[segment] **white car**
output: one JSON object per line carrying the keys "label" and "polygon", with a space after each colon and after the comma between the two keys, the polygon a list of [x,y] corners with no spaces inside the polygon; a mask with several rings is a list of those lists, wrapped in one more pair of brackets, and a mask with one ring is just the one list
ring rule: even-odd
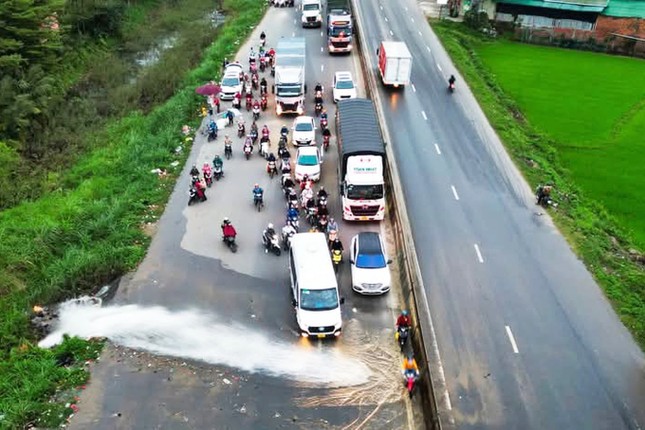
{"label": "white car", "polygon": [[296,181],[301,181],[305,175],[314,181],[320,180],[321,173],[322,155],[320,149],[316,146],[304,146],[298,148],[295,160],[295,177]]}
{"label": "white car", "polygon": [[385,251],[384,243],[379,233],[373,232],[362,232],[352,238],[350,252],[350,257],[352,284],[352,289],[358,293],[369,295],[376,295],[383,294],[389,291],[391,287],[391,277],[388,265],[392,261],[387,259]]}
{"label": "white car", "polygon": [[314,122],[314,118],[310,116],[298,116],[294,121],[292,128],[292,143],[294,146],[307,145],[315,145],[315,133],[316,127]]}
{"label": "white car", "polygon": [[229,63],[226,67],[224,73],[224,75],[228,74],[232,74],[235,73],[239,75],[239,74],[244,72],[244,68],[243,68],[242,64],[237,61],[233,63]]}
{"label": "white car", "polygon": [[357,91],[352,76],[350,72],[336,72],[334,76],[333,87],[333,99],[335,103],[343,99],[349,99],[357,97]]}
{"label": "white car", "polygon": [[243,82],[241,80],[238,73],[233,70],[229,72],[227,67],[227,72],[222,79],[220,83],[221,92],[220,93],[220,99],[225,100],[232,100],[235,94],[239,92],[241,95]]}

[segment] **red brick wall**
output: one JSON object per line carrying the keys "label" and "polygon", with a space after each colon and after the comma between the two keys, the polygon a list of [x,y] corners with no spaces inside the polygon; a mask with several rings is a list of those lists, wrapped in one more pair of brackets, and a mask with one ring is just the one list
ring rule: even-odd
{"label": "red brick wall", "polygon": [[600,15],[597,20],[595,31],[595,38],[599,41],[603,41],[606,37],[610,37],[612,33],[636,37],[645,39],[645,20],[636,18],[617,18]]}

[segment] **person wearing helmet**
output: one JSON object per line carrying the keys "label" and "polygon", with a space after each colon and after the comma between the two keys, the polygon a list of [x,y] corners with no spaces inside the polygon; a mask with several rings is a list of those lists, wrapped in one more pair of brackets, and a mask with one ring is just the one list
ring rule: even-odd
{"label": "person wearing helmet", "polygon": [[410,318],[407,310],[402,310],[401,313],[397,319],[396,323],[396,327],[397,331],[404,327],[409,328],[411,327],[411,320]]}
{"label": "person wearing helmet", "polygon": [[412,355],[408,355],[403,362],[403,373],[406,378],[411,377],[418,378],[419,372],[418,366],[416,361]]}
{"label": "person wearing helmet", "polygon": [[235,238],[237,233],[235,229],[230,221],[228,217],[225,217],[221,225],[222,233],[224,238],[228,237],[232,237]]}
{"label": "person wearing helmet", "polygon": [[328,198],[328,194],[326,190],[325,191],[324,186],[320,186],[320,188],[318,192],[317,193],[317,198],[319,201],[322,197],[324,199]]}
{"label": "person wearing helmet", "polygon": [[197,168],[196,164],[193,164],[191,169],[190,174],[193,177],[199,177],[200,173],[198,168]]}
{"label": "person wearing helmet", "polygon": [[263,195],[263,190],[259,185],[258,183],[255,183],[252,191],[254,200],[254,204],[257,205],[258,203],[262,203]]}
{"label": "person wearing helmet", "polygon": [[283,125],[280,132],[281,136],[287,136],[289,131],[288,132],[288,128],[286,124],[283,124]]}
{"label": "person wearing helmet", "polygon": [[324,89],[321,83],[319,82],[318,82],[315,87],[314,92],[315,95],[318,92],[323,93],[324,91]]}
{"label": "person wearing helmet", "polygon": [[320,115],[320,119],[321,121],[325,120],[326,121],[328,120],[328,116],[327,112],[325,108],[323,108]]}
{"label": "person wearing helmet", "polygon": [[268,253],[269,249],[272,240],[276,234],[273,223],[269,223],[263,233],[262,237],[265,248],[265,252]]}

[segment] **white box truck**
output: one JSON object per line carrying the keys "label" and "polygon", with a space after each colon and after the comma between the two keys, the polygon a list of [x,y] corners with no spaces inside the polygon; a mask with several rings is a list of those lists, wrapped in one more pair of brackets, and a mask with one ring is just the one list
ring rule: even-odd
{"label": "white box truck", "polygon": [[385,213],[385,194],[384,175],[385,147],[381,134],[374,105],[371,100],[355,98],[339,100],[336,114],[337,142],[339,157],[338,175],[340,183],[340,191],[343,215],[343,219],[350,221],[360,221],[383,220]]}
{"label": "white box truck", "polygon": [[320,0],[302,0],[301,5],[301,23],[302,27],[322,27],[322,5]]}
{"label": "white box truck", "polygon": [[411,54],[407,46],[404,42],[392,41],[383,41],[377,50],[378,62],[378,68],[384,85],[398,87],[408,85],[410,81],[412,58]]}
{"label": "white box truck", "polygon": [[275,93],[276,109],[276,114],[280,115],[284,113],[295,113],[298,115],[303,115],[305,108],[305,97],[306,87],[305,80],[306,48],[305,39],[302,37],[294,37],[292,38],[283,38],[277,43],[275,62],[275,82],[271,89]]}

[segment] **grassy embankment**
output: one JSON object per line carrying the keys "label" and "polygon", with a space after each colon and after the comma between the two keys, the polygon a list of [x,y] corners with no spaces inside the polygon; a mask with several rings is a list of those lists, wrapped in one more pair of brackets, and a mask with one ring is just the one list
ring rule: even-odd
{"label": "grassy embankment", "polygon": [[533,185],[550,181],[555,183],[558,209],[550,211],[556,223],[602,287],[619,315],[641,346],[645,348],[645,269],[642,251],[645,247],[645,202],[642,191],[645,186],[645,142],[640,134],[645,130],[645,61],[594,53],[522,44],[504,40],[489,40],[461,25],[444,22],[430,22],[433,28],[470,86],[491,123],[527,179]]}
{"label": "grassy embankment", "polygon": [[[187,73],[182,71],[174,96],[147,114],[137,111],[107,124],[104,129],[92,136],[94,149],[80,158],[77,164],[68,171],[60,173],[59,188],[30,203],[24,203],[0,213],[0,345],[0,428],[21,428],[30,422],[42,427],[55,427],[73,411],[73,391],[88,378],[83,361],[96,355],[96,344],[72,339],[50,351],[37,348],[28,323],[29,309],[33,304],[52,303],[87,291],[135,267],[144,255],[150,240],[141,229],[143,223],[159,215],[173,187],[173,173],[180,170],[170,168],[169,179],[161,180],[149,171],[158,167],[169,167],[174,160],[184,161],[187,151],[177,156],[174,151],[181,140],[179,132],[183,123],[197,125],[196,108],[202,99],[194,94],[194,88],[217,75],[223,58],[230,55],[261,18],[265,4],[257,0],[226,0],[227,22],[218,31],[214,41],[206,50],[199,67]],[[69,354],[74,357],[74,364],[67,367],[57,366],[56,359]],[[47,402],[54,396],[57,403]]]}

